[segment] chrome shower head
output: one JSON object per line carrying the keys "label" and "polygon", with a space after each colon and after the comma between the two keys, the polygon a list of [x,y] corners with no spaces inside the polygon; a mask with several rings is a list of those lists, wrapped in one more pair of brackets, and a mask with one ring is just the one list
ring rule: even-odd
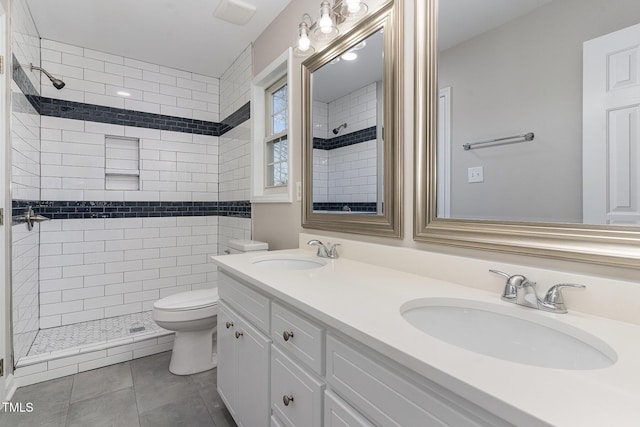
{"label": "chrome shower head", "polygon": [[333,131],[332,131],[334,135],[337,135],[342,128],[347,128],[347,124],[346,122],[333,129]]}
{"label": "chrome shower head", "polygon": [[32,64],[30,64],[30,69],[31,71],[36,70],[40,71],[46,75],[52,83],[55,88],[59,90],[63,88],[65,86],[65,82],[52,76],[52,75],[42,68],[41,67],[37,67]]}

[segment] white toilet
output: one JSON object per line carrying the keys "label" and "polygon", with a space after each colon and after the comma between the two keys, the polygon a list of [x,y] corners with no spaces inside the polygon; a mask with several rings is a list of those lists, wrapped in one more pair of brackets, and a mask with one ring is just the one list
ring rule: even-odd
{"label": "white toilet", "polygon": [[[216,341],[215,336],[216,328],[218,297],[218,291],[216,287],[211,289],[197,290],[179,293],[160,299],[154,303],[152,316],[154,321],[162,328],[176,332],[174,342],[172,355],[169,367],[170,372],[177,375],[188,375],[212,369],[217,366]],[[254,251],[266,251],[268,247],[267,243],[248,240],[230,240],[228,244],[230,248],[229,253],[238,253]]]}

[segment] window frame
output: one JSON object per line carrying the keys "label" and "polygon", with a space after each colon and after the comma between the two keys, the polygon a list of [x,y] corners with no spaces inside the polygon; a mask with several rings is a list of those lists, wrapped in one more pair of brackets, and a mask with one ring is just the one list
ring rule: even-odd
{"label": "window frame", "polygon": [[[251,203],[292,203],[299,198],[296,194],[294,198],[294,188],[300,187],[299,176],[299,171],[294,171],[293,159],[300,154],[300,140],[292,128],[294,122],[293,117],[297,114],[292,107],[294,103],[291,89],[299,79],[296,75],[293,67],[295,62],[292,48],[288,48],[254,77],[251,88],[252,143],[251,164],[252,171],[251,182]],[[266,137],[271,131],[268,114],[270,107],[266,94],[269,89],[277,89],[284,85],[286,81],[287,89],[287,158],[286,184],[275,186],[267,186],[267,177],[266,162],[267,151]],[[276,135],[274,139],[285,134],[283,131],[281,135]]]}
{"label": "window frame", "polygon": [[[286,74],[266,89],[264,94],[265,98],[265,126],[263,167],[264,171],[264,188],[268,189],[287,186],[289,182],[288,164],[289,164],[289,113],[290,108],[289,95],[289,88],[287,76]],[[287,88],[285,113],[286,115],[286,126],[284,130],[274,134],[273,123],[274,116],[277,112],[273,112],[273,104],[274,94],[285,87]],[[269,162],[269,143],[275,144],[284,140],[287,142],[287,158],[283,161],[274,162]],[[287,163],[287,175],[286,182],[278,184],[269,185],[270,180],[275,181],[275,176],[269,174],[269,165],[275,166],[283,163]]]}

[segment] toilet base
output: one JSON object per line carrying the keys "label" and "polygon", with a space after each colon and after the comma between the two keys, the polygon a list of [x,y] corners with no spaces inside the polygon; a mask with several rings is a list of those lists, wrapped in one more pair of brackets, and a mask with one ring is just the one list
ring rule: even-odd
{"label": "toilet base", "polygon": [[189,375],[209,370],[217,366],[217,362],[215,328],[195,331],[177,331],[175,335],[172,355],[169,367],[169,371],[176,375]]}

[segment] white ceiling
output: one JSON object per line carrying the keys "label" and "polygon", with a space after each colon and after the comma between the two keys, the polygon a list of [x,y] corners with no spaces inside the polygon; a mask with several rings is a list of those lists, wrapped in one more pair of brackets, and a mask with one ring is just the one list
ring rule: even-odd
{"label": "white ceiling", "polygon": [[[213,13],[221,0],[27,0],[37,28],[41,37],[166,66],[216,77],[220,76],[249,43],[253,42],[291,0],[241,0],[256,7],[256,13],[247,25],[241,26],[228,23],[214,17]],[[297,26],[293,22],[291,30],[293,43]]]}
{"label": "white ceiling", "polygon": [[355,61],[340,60],[339,62],[325,65],[315,72],[313,76],[313,100],[328,103],[335,100],[369,84],[383,79],[384,67],[383,59],[384,41],[382,32],[378,31],[367,38],[365,47],[357,51],[358,57]]}

